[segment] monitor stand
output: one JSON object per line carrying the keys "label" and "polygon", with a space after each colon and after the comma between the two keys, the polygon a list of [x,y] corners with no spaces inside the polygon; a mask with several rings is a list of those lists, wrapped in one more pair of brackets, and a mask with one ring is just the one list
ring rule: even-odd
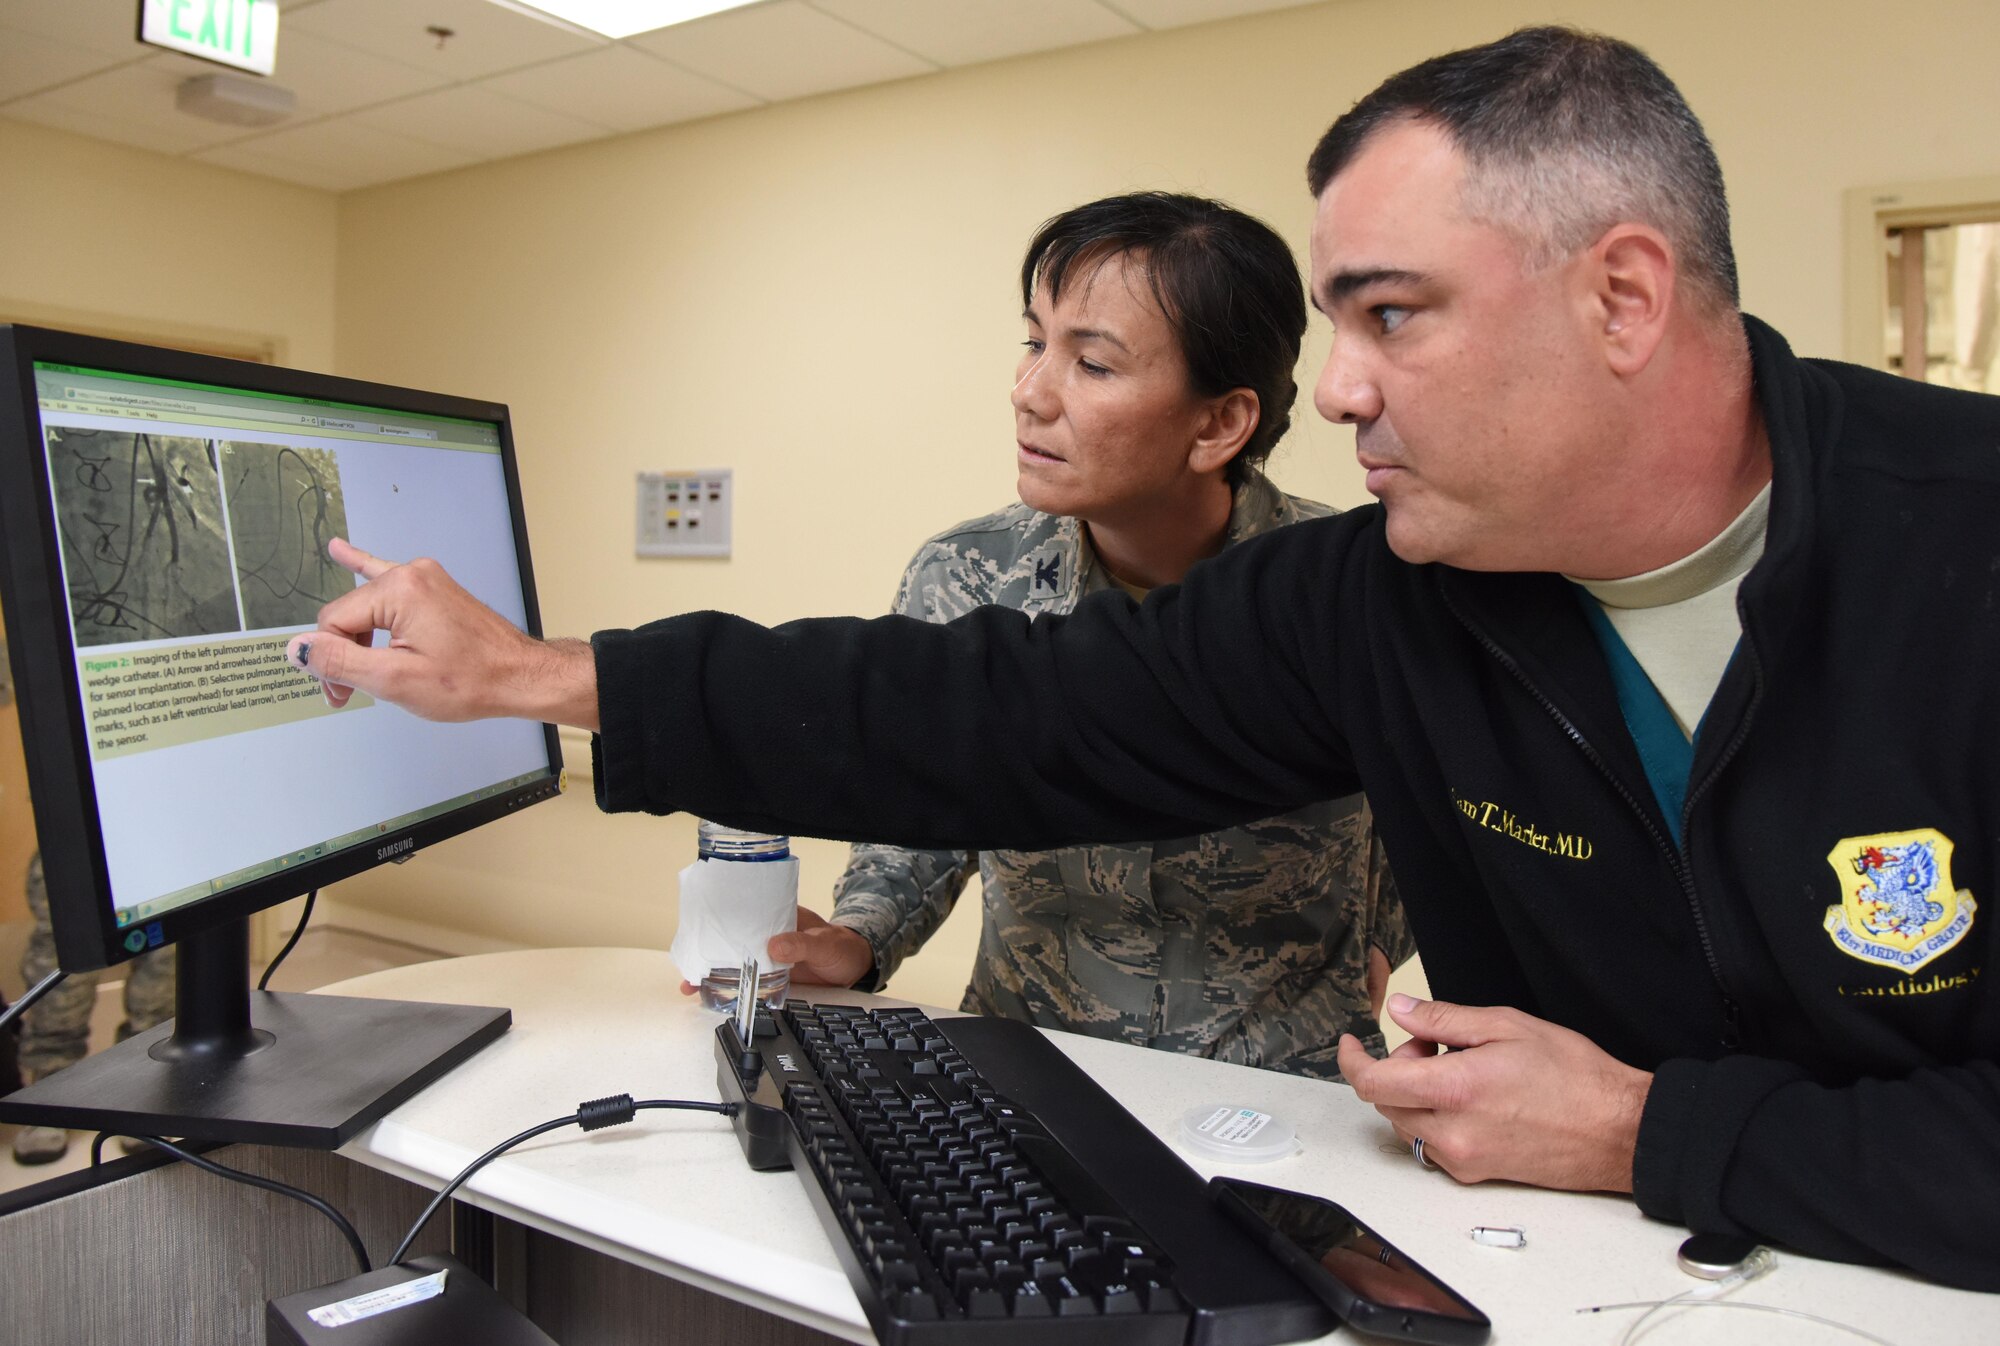
{"label": "monitor stand", "polygon": [[179,940],[175,1018],[0,1100],[0,1122],[135,1135],[334,1149],[508,1030],[509,1009],[250,990],[247,919],[237,919]]}

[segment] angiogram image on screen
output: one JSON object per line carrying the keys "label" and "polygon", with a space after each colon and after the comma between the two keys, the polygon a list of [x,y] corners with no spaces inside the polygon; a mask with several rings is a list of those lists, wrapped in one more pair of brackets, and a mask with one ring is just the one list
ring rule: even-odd
{"label": "angiogram image on screen", "polygon": [[326,549],[329,540],[347,533],[344,497],[336,457],[329,450],[244,441],[226,441],[220,446],[245,617],[249,630],[313,624],[322,605],[354,587],[354,576],[331,560]]}
{"label": "angiogram image on screen", "polygon": [[214,444],[202,438],[52,427],[46,437],[77,645],[83,647],[133,641],[221,634],[241,629],[227,541]]}

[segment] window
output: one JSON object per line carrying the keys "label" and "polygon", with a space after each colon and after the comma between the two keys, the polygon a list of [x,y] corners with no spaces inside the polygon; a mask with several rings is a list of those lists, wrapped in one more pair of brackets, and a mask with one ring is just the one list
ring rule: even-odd
{"label": "window", "polygon": [[1977,391],[2000,390],[2000,220],[1954,224],[1901,226],[1885,230],[1886,295],[1883,349],[1889,369],[1932,383]]}
{"label": "window", "polygon": [[1952,182],[1858,189],[1847,193],[1847,358],[1938,385],[2000,393],[2000,179],[1971,179]]}

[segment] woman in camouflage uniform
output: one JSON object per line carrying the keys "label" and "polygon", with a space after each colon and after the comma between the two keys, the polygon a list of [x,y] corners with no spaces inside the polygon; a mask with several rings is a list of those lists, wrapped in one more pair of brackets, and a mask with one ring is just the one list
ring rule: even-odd
{"label": "woman in camouflage uniform", "polygon": [[[1067,613],[1084,594],[1114,586],[1137,598],[1235,541],[1330,510],[1280,492],[1257,468],[1288,426],[1305,315],[1301,283],[1288,247],[1266,225],[1219,202],[1148,192],[1093,202],[1048,221],[1030,246],[1020,274],[1029,335],[1014,392],[1020,503],[941,533],[921,547],[898,589],[897,611],[940,623],[992,602],[1034,613]],[[771,941],[771,956],[794,963],[793,980],[878,988],[940,925],[975,870],[981,875],[985,923],[964,1009],[1127,1042],[1335,1079],[1338,1037],[1352,1031],[1381,1051],[1377,1014],[1389,967],[1414,951],[1364,800],[1357,795],[1219,832],[1160,843],[975,854],[857,845],[839,885],[831,924],[802,907],[799,933]]]}

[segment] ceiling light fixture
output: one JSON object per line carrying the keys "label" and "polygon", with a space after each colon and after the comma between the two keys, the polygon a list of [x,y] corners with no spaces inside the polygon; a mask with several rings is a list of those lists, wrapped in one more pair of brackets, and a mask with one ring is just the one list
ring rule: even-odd
{"label": "ceiling light fixture", "polygon": [[501,6],[537,17],[551,18],[566,26],[576,26],[614,40],[646,32],[753,3],[757,0],[532,0],[491,0]]}
{"label": "ceiling light fixture", "polygon": [[187,78],[176,88],[176,107],[181,112],[228,125],[258,127],[273,125],[286,119],[296,109],[296,96],[290,89],[265,81],[224,73]]}

